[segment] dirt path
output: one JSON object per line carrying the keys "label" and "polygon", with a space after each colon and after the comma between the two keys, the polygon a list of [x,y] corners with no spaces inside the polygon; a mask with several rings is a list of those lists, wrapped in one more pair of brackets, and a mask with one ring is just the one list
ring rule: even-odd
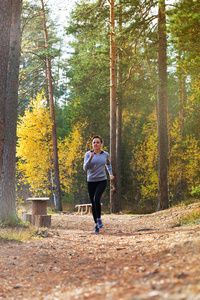
{"label": "dirt path", "polygon": [[103,215],[104,227],[98,235],[93,233],[93,223],[91,215],[76,215],[76,214],[53,216],[52,227],[47,238],[21,243],[14,242],[0,243],[0,299],[85,299],[121,299],[132,300],[153,299],[196,300],[200,299],[200,226],[177,228],[172,228],[172,224],[182,215],[191,211],[196,207],[200,207],[200,203],[196,205],[176,208],[148,215]]}

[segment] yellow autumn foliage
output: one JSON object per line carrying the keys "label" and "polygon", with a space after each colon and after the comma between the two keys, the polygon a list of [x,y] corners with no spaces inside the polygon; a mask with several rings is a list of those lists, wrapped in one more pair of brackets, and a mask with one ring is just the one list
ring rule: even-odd
{"label": "yellow autumn foliage", "polygon": [[139,145],[136,145],[133,150],[134,152],[134,158],[131,164],[132,168],[137,175],[137,180],[139,184],[140,188],[139,192],[140,196],[140,202],[139,202],[141,206],[146,205],[152,206],[156,204],[155,203],[157,197],[158,181],[158,174],[157,170],[158,166],[158,157],[157,134],[157,127],[156,118],[154,114],[153,114],[148,117],[148,121],[143,127],[143,132],[142,132],[145,136],[144,142]]}
{"label": "yellow autumn foliage", "polygon": [[31,189],[35,195],[50,194],[51,190],[51,173],[53,168],[52,163],[52,149],[51,126],[50,113],[49,108],[46,107],[46,100],[43,92],[42,94],[37,94],[36,98],[31,101],[29,106],[25,112],[24,116],[20,116],[17,128],[17,154],[18,160],[17,167],[18,177],[19,173],[24,183],[28,183]]}
{"label": "yellow autumn foliage", "polygon": [[191,84],[191,94],[188,98],[186,102],[185,110],[189,113],[190,117],[191,116],[198,110],[199,112],[200,92],[200,78],[195,78],[195,79]]}
{"label": "yellow autumn foliage", "polygon": [[199,106],[200,92],[200,79],[195,79],[191,84],[191,95],[187,99],[185,107],[185,126],[188,126],[184,128],[185,132],[184,135],[178,119],[173,122],[170,133],[171,135],[170,167],[169,169],[170,187],[173,193],[176,192],[176,194],[180,184],[183,190],[191,192],[196,186],[200,185],[200,144],[197,135],[199,131],[199,122],[200,110]]}
{"label": "yellow autumn foliage", "polygon": [[78,201],[78,198],[82,200],[85,195],[86,183],[85,185],[86,177],[85,173],[83,170],[83,162],[86,149],[87,141],[85,141],[81,134],[83,128],[84,128],[85,124],[77,123],[69,137],[68,137],[63,140],[58,140],[59,158],[60,182],[61,182],[62,188],[68,195],[68,197],[72,196],[76,198],[72,200]]}
{"label": "yellow autumn foliage", "polygon": [[170,134],[171,142],[170,157],[169,155],[170,160],[169,173],[169,178],[171,187],[175,186],[180,182],[182,181],[182,178],[184,166],[184,159],[183,138],[180,126],[180,123],[178,117],[172,124]]}
{"label": "yellow autumn foliage", "polygon": [[193,120],[194,124],[191,130],[191,132],[186,135],[184,146],[185,151],[184,152],[185,169],[184,171],[190,192],[195,187],[200,185],[200,143],[199,139],[200,123],[200,79],[198,76],[191,84],[191,93],[190,97],[188,97],[186,105],[186,109],[188,110],[187,120]]}
{"label": "yellow autumn foliage", "polygon": [[[33,99],[25,112],[24,116],[20,117],[17,130],[18,141],[17,146],[17,155],[18,159],[17,168],[18,181],[20,179],[25,184],[29,184],[31,190],[34,195],[49,195],[51,191],[53,171],[53,159],[52,134],[51,136],[52,127],[49,108],[46,107],[46,100],[43,93],[37,95],[36,99]],[[59,168],[61,189],[71,197],[75,195],[76,199],[85,197],[86,184],[85,183],[86,175],[83,169],[83,161],[85,152],[88,145],[87,141],[84,140],[81,133],[85,125],[77,123],[74,127],[74,129],[70,135],[63,140],[59,139],[58,144]]]}

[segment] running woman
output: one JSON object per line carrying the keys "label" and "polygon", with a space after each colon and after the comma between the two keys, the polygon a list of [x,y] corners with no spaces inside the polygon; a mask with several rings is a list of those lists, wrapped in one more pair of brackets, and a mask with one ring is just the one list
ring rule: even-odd
{"label": "running woman", "polygon": [[92,139],[92,146],[93,150],[87,151],[85,155],[83,168],[87,173],[87,183],[90,200],[92,204],[92,211],[95,224],[95,233],[99,233],[99,228],[104,227],[101,218],[101,204],[100,200],[102,195],[106,188],[107,183],[107,179],[105,167],[106,166],[111,180],[115,179],[113,177],[111,164],[109,158],[109,153],[101,150],[102,145],[103,143],[102,139],[99,135],[95,135]]}

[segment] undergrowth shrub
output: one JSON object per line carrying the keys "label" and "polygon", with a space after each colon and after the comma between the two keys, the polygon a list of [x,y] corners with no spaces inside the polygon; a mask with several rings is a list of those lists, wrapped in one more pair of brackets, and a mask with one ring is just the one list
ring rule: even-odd
{"label": "undergrowth shrub", "polygon": [[180,217],[178,221],[173,225],[177,227],[181,226],[185,226],[190,225],[200,224],[200,212],[199,210],[194,212],[193,212],[184,217]]}

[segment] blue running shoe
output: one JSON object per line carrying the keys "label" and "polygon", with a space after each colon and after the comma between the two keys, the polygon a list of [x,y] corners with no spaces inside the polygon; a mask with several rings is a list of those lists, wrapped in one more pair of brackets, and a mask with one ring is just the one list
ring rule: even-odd
{"label": "blue running shoe", "polygon": [[103,223],[102,223],[101,219],[97,219],[98,228],[99,228],[103,227]]}
{"label": "blue running shoe", "polygon": [[98,225],[95,225],[95,233],[99,233],[99,229]]}

